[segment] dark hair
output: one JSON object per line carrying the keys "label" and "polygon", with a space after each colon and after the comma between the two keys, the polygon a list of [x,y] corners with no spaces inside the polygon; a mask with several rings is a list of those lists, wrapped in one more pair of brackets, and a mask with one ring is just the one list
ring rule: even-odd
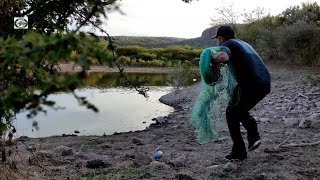
{"label": "dark hair", "polygon": [[222,37],[226,40],[235,38],[235,33],[233,29],[229,26],[223,25],[225,26],[220,26],[218,29],[216,35],[212,38],[217,38],[215,37],[220,36]]}

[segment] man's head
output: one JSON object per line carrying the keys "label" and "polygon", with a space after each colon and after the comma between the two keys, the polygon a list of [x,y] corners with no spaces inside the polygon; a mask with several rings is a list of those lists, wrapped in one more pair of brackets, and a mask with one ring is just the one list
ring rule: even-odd
{"label": "man's head", "polygon": [[228,40],[231,39],[235,38],[235,33],[233,29],[229,26],[227,26],[223,25],[225,26],[220,26],[218,29],[216,34],[213,38],[213,39],[217,38],[218,43],[220,46],[223,42]]}

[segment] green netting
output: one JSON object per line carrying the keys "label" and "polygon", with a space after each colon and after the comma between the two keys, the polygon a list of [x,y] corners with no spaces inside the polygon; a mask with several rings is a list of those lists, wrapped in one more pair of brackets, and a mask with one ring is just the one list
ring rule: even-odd
{"label": "green netting", "polygon": [[204,50],[201,55],[199,64],[202,80],[202,89],[200,94],[194,105],[192,112],[191,119],[192,124],[196,127],[197,139],[200,143],[206,143],[212,141],[216,141],[218,138],[218,133],[217,128],[218,123],[222,121],[223,117],[223,113],[227,104],[229,100],[232,95],[232,92],[236,84],[233,74],[230,68],[226,65],[222,66],[218,64],[211,64],[211,59],[212,55],[217,53],[223,48],[227,48],[219,46],[220,47],[211,47]]}

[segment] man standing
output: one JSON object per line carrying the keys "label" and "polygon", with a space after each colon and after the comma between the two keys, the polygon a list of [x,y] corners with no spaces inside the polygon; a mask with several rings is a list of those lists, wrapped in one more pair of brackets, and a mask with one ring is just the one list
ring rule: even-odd
{"label": "man standing", "polygon": [[233,89],[233,95],[228,105],[226,112],[227,123],[233,143],[232,152],[226,156],[226,159],[231,160],[243,160],[247,158],[246,148],[240,130],[240,121],[247,132],[248,146],[248,150],[251,151],[259,147],[261,142],[256,122],[254,118],[250,115],[249,111],[270,92],[270,75],[265,65],[259,56],[250,44],[238,39],[235,39],[235,34],[233,29],[229,26],[222,26],[217,30],[217,34],[212,38],[216,38],[219,45],[227,47],[226,50],[220,52],[212,58],[217,63],[227,63],[231,70],[237,82],[237,86]]}

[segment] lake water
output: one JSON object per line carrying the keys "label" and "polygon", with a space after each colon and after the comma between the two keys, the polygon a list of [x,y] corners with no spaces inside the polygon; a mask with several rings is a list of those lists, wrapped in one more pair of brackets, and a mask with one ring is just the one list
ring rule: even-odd
{"label": "lake water", "polygon": [[[108,135],[117,132],[125,132],[138,130],[142,130],[149,126],[154,121],[150,120],[159,116],[164,116],[174,111],[173,108],[158,102],[160,97],[170,92],[172,88],[168,84],[170,76],[167,74],[128,74],[128,78],[132,81],[137,81],[144,82],[144,86],[151,88],[148,92],[149,98],[147,99],[140,95],[136,91],[125,88],[124,80],[119,78],[117,73],[104,74],[98,73],[93,73],[88,76],[85,83],[80,89],[76,90],[77,95],[84,96],[99,109],[98,114],[79,105],[77,101],[70,93],[59,93],[50,95],[48,99],[56,101],[56,106],[65,108],[57,111],[47,107],[47,114],[41,113],[32,119],[28,119],[25,112],[17,115],[17,119],[14,123],[18,132],[17,136],[39,137],[43,137],[66,134],[74,134],[75,130],[80,131],[79,135]],[[33,121],[37,121],[39,129],[33,126]]]}

